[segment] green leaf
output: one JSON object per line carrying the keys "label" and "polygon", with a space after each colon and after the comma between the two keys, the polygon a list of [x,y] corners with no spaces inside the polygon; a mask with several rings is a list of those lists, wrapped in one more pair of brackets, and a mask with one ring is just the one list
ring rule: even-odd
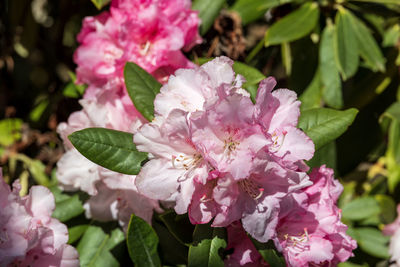
{"label": "green leaf", "polygon": [[318,108],[314,109],[310,109],[303,111],[299,119],[298,127],[302,129],[313,141],[315,145],[315,149],[318,149],[328,143],[334,140],[344,133],[354,120],[358,112],[359,111],[353,108],[344,111],[340,111],[327,108]]}
{"label": "green leaf", "polygon": [[371,197],[360,197],[362,198],[357,198],[350,202],[344,205],[343,209],[342,210],[342,215],[343,219],[350,220],[360,220],[365,219],[374,215],[379,214],[381,210],[379,204],[375,198]]}
{"label": "green leaf", "polygon": [[336,66],[335,61],[334,37],[335,35],[335,26],[329,23],[324,30],[322,34],[319,52],[319,65],[321,76],[321,81],[323,85],[323,98],[326,103],[331,107],[339,109],[343,107],[342,90],[340,77],[339,72]]}
{"label": "green leaf", "polygon": [[386,31],[384,35],[384,39],[382,43],[383,47],[389,47],[394,46],[399,42],[400,38],[400,24],[396,24]]}
{"label": "green leaf", "polygon": [[85,232],[88,229],[89,225],[76,225],[78,226],[69,227],[68,230],[69,237],[68,244],[71,244],[78,240]]}
{"label": "green leaf", "polygon": [[213,24],[219,13],[225,3],[225,0],[194,0],[192,4],[192,9],[194,10],[198,10],[199,12],[199,17],[201,20],[200,30],[200,34],[203,35],[208,31]]}
{"label": "green leaf", "polygon": [[319,11],[317,3],[304,3],[300,8],[286,16],[272,25],[267,31],[265,35],[265,46],[280,44],[286,42],[291,42],[301,38],[305,36],[311,32],[317,24],[319,16]]}
{"label": "green leaf", "polygon": [[80,267],[118,267],[119,265],[118,261],[114,258],[110,251],[110,250],[123,241],[123,234],[117,232],[122,230],[116,229],[113,231],[111,236],[105,233],[100,227],[94,226],[89,226],[85,233],[81,239],[77,247],[77,250],[80,256]]}
{"label": "green leaf", "polygon": [[95,5],[98,10],[99,10],[110,2],[112,0],[91,0],[91,2]]}
{"label": "green leaf", "polygon": [[152,76],[139,66],[132,62],[127,62],[124,69],[124,74],[125,82],[127,89],[128,93],[134,104],[136,108],[144,117],[150,121],[154,118],[154,101],[155,97],[159,92],[162,85]]}
{"label": "green leaf", "polygon": [[194,228],[194,227],[190,222],[187,216],[181,215],[177,215],[175,212],[171,211],[167,211],[167,212],[161,215],[160,214],[160,218],[174,237],[183,244],[188,244],[192,242],[192,235]]}
{"label": "green leaf", "polygon": [[316,108],[321,107],[322,98],[321,81],[321,77],[320,72],[318,69],[314,76],[312,81],[300,96],[299,99],[301,102],[301,111],[304,111],[308,109]]}
{"label": "green leaf", "polygon": [[336,63],[339,70],[342,76],[343,80],[346,80],[354,75],[358,69],[359,61],[358,43],[356,37],[356,33],[354,31],[352,23],[353,23],[350,13],[345,9],[341,7],[337,13],[335,21],[336,27],[335,42],[334,42],[336,54]]}
{"label": "green leaf", "polygon": [[141,167],[141,163],[147,158],[147,154],[137,150],[135,145],[133,142],[133,135],[129,133],[103,128],[88,128],[73,133],[67,137],[80,153],[93,162],[110,170],[126,174],[134,175],[139,173]]}
{"label": "green leaf", "polygon": [[244,63],[239,62],[235,61],[233,65],[233,68],[236,74],[240,74],[241,75],[246,79],[246,83],[243,85],[249,85],[258,84],[261,80],[265,79],[265,77],[259,70]]}
{"label": "green leaf", "polygon": [[72,218],[77,216],[84,212],[84,209],[81,201],[80,200],[78,194],[58,202],[56,202],[56,208],[51,216],[63,222],[67,221]]}
{"label": "green leaf", "polygon": [[157,235],[150,225],[145,221],[139,217],[132,215],[129,224],[127,232],[127,244],[129,253],[132,260],[135,264],[135,266],[142,267],[140,266],[149,267],[155,267],[161,266],[161,262],[157,253],[157,248],[159,240]]}
{"label": "green leaf", "polygon": [[399,4],[398,0],[351,0],[349,1],[358,2],[364,2],[371,3],[388,4],[394,4],[399,5]]}
{"label": "green leaf", "polygon": [[261,243],[254,239],[250,237],[251,240],[258,251],[265,261],[272,267],[285,267],[286,265],[284,258],[280,255],[278,253],[272,241],[271,240],[266,243]]}
{"label": "green leaf", "polygon": [[238,12],[242,19],[243,26],[260,18],[265,14],[267,10],[276,6],[283,5],[283,4],[293,2],[293,0],[239,0],[232,6],[231,10]]}
{"label": "green leaf", "polygon": [[400,124],[400,102],[395,102],[380,116],[379,121],[381,123],[382,123],[384,118],[386,117],[393,120],[397,120]]}
{"label": "green leaf", "polygon": [[76,84],[76,75],[72,72],[68,72],[69,75],[71,79],[71,83],[70,81],[66,86],[63,91],[63,95],[67,97],[73,98],[77,98],[81,97],[84,93],[86,89],[87,86],[85,85],[80,84]]}
{"label": "green leaf", "polygon": [[353,28],[357,42],[357,44],[360,55],[364,60],[366,64],[369,68],[375,72],[377,71],[384,72],[385,70],[385,60],[380,49],[378,45],[367,26],[360,20],[349,11],[346,12],[346,13],[350,20],[351,24],[350,24]]}
{"label": "green leaf", "polygon": [[283,64],[285,68],[287,77],[288,76],[290,76],[292,67],[292,63],[291,48],[289,43],[286,42],[281,44],[281,52]]}
{"label": "green leaf", "polygon": [[380,214],[381,222],[385,224],[386,224],[390,223],[394,221],[396,217],[396,204],[393,199],[389,196],[387,195],[379,194],[374,196],[377,201],[379,204],[381,212]]}
{"label": "green leaf", "polygon": [[226,239],[226,230],[223,228],[210,227],[210,224],[205,225],[197,224],[193,236],[194,243],[189,247],[188,264],[189,267],[200,267],[204,266],[213,267],[224,266],[224,263],[220,255],[220,250],[225,249],[227,244]]}
{"label": "green leaf", "polygon": [[20,139],[21,137],[21,130],[23,121],[20,119],[4,119],[0,121],[0,145],[3,146],[9,146]]}
{"label": "green leaf", "polygon": [[349,230],[349,234],[355,239],[356,239],[358,244],[362,250],[373,256],[386,259],[389,258],[388,247],[387,245],[389,241],[390,237],[386,236],[383,236],[382,232],[374,228],[366,227],[362,227],[360,228],[353,228],[351,232]]}

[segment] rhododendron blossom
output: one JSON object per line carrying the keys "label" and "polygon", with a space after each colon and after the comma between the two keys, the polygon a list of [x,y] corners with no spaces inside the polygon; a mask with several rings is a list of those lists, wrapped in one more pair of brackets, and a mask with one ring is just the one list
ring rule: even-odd
{"label": "rhododendron blossom", "polygon": [[400,204],[399,206],[398,204],[397,209],[398,216],[394,222],[388,225],[386,225],[383,231],[384,234],[387,235],[391,236],[389,247],[389,252],[391,256],[390,259],[393,263],[393,264],[389,266],[399,266],[400,264]]}
{"label": "rhododendron blossom", "polygon": [[349,257],[353,256],[352,252],[356,247],[356,242],[346,235],[347,226],[340,222],[340,210],[336,207],[336,202],[343,189],[340,183],[333,178],[333,170],[322,166],[312,171],[310,175],[310,180],[314,183],[311,186],[304,188],[281,202],[281,211],[274,240],[275,244],[279,251],[282,251],[288,265],[293,266],[308,266],[312,265],[323,266],[335,266],[340,262],[346,261]]}
{"label": "rhododendron blossom", "polygon": [[3,180],[0,168],[0,260],[1,266],[34,266],[38,267],[51,266],[57,266],[70,267],[79,266],[79,256],[76,250],[71,246],[66,244],[68,240],[68,232],[67,227],[56,219],[52,218],[51,215],[55,208],[55,201],[53,196],[49,190],[42,186],[33,186],[30,190],[28,196],[20,197],[19,192],[21,188],[18,179],[13,185],[13,191]]}
{"label": "rhododendron blossom", "polygon": [[77,71],[77,77],[79,82],[90,84],[88,90],[89,92],[97,88],[104,89],[109,87],[113,89],[124,88],[123,77],[123,69],[126,62],[131,61],[136,63],[155,76],[161,81],[179,68],[195,66],[183,54],[180,50],[190,48],[201,41],[198,31],[199,19],[196,11],[190,10],[190,0],[113,0],[109,11],[104,12],[98,16],[85,18],[78,40],[81,44],[75,52],[74,59],[78,66]]}
{"label": "rhododendron blossom", "polygon": [[260,84],[256,105],[253,105],[247,92],[240,88],[244,78],[235,76],[230,58],[221,57],[205,64],[198,69],[178,71],[161,90],[155,101],[156,118],[153,122],[143,125],[133,137],[138,150],[151,153],[152,158],[143,168],[137,177],[136,184],[140,192],[149,197],[163,200],[176,201],[175,211],[179,214],[187,212],[192,223],[207,223],[214,218],[213,226],[226,226],[233,222],[241,219],[245,230],[260,241],[267,241],[273,236],[281,199],[290,192],[309,185],[306,165],[302,162],[311,158],[314,151],[314,144],[302,131],[296,128],[300,104],[295,94],[285,89],[279,89],[271,93],[275,83],[271,77]]}

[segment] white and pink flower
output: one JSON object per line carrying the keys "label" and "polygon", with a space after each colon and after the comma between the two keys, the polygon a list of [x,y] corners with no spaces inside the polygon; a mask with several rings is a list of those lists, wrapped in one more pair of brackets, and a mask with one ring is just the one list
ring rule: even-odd
{"label": "white and pink flower", "polygon": [[240,87],[244,79],[240,76],[236,77],[232,68],[233,62],[225,57],[219,57],[205,64],[198,69],[177,71],[162,88],[155,101],[156,117],[154,121],[143,125],[133,137],[138,150],[151,153],[151,160],[145,165],[135,181],[139,191],[150,198],[176,202],[175,211],[180,214],[188,212],[192,223],[207,223],[213,219],[213,226],[227,226],[236,220],[241,220],[246,231],[260,241],[266,241],[273,237],[279,211],[279,204],[282,198],[293,191],[311,184],[306,173],[308,169],[303,161],[311,158],[314,151],[314,144],[302,131],[296,128],[300,102],[296,100],[296,94],[286,89],[279,89],[271,93],[275,82],[271,77],[261,82],[255,106],[251,101],[248,93]]}
{"label": "white and pink flower", "polygon": [[66,226],[50,216],[55,208],[55,202],[54,197],[48,189],[42,186],[33,186],[30,190],[28,196],[20,197],[19,192],[21,188],[19,181],[14,182],[12,192],[8,185],[3,180],[0,168],[0,258],[1,266],[55,266],[70,267],[79,266],[79,256],[76,250],[71,246],[67,245],[68,237],[68,231]]}

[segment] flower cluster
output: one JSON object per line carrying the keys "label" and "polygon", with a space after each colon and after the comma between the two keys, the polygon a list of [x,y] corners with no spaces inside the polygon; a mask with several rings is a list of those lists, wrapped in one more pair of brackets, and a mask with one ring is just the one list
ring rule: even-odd
{"label": "flower cluster", "polygon": [[68,230],[66,226],[55,219],[50,217],[55,208],[55,201],[53,196],[49,190],[42,186],[33,186],[27,196],[20,197],[19,192],[21,187],[18,181],[14,182],[12,192],[8,185],[3,180],[0,168],[0,260],[1,266],[55,266],[70,267],[79,266],[78,253],[72,246],[66,244],[68,240]]}
{"label": "flower cluster", "polygon": [[400,264],[400,204],[399,206],[398,204],[397,209],[398,216],[394,222],[390,224],[385,226],[383,233],[386,235],[391,236],[391,238],[389,248],[389,252],[391,256],[391,260],[394,264],[390,266],[399,266]]}
{"label": "flower cluster", "polygon": [[123,131],[134,132],[145,120],[135,108],[128,95],[124,84],[123,69],[126,62],[133,61],[152,74],[162,82],[178,68],[195,66],[182,54],[181,49],[188,49],[201,41],[198,32],[199,19],[196,12],[191,10],[189,0],[113,0],[109,11],[104,12],[98,16],[85,18],[78,40],[81,44],[75,52],[74,60],[77,64],[77,74],[78,82],[89,85],[81,102],[83,109],[72,114],[67,123],[61,123],[58,127],[58,132],[64,141],[67,151],[58,163],[57,176],[62,188],[69,191],[82,190],[91,196],[84,206],[88,217],[103,221],[118,220],[125,228],[132,212],[150,222],[152,217],[153,209],[159,210],[158,202],[147,198],[138,193],[134,184],[135,176],[124,175],[107,170],[85,159],[70,143],[67,136],[75,131],[90,127],[103,127]]}
{"label": "flower cluster", "polygon": [[178,68],[194,67],[192,63],[182,54],[181,49],[189,49],[201,41],[198,31],[199,19],[196,12],[190,9],[190,0],[112,0],[110,11],[104,12],[97,16],[85,18],[78,40],[81,44],[75,52],[74,59],[77,65],[77,74],[78,82],[89,84],[87,94],[92,95],[105,89],[119,90],[124,91],[123,70],[126,62],[133,61],[162,81],[163,81]]}
{"label": "flower cluster", "polygon": [[[295,266],[308,266],[308,262],[321,263],[343,261],[352,255],[355,244],[345,233],[346,228],[340,221],[340,215],[335,203],[342,187],[333,178],[333,172],[323,167],[312,172],[311,179],[307,174],[308,168],[303,161],[312,158],[314,151],[313,142],[297,126],[300,104],[295,93],[284,88],[272,91],[277,82],[272,78],[262,80],[254,105],[248,94],[241,86],[244,80],[240,75],[236,76],[232,68],[233,62],[225,57],[220,57],[196,69],[178,70],[161,89],[154,102],[156,118],[151,122],[143,125],[133,137],[138,150],[151,153],[151,159],[143,167],[136,180],[137,189],[147,197],[175,203],[175,211],[179,214],[187,213],[193,225],[211,222],[214,227],[226,227],[239,220],[246,232],[259,241],[264,242],[273,239],[288,261]],[[313,248],[320,245],[325,245],[326,254],[314,259]],[[309,225],[309,229],[302,228],[300,236],[298,227]]]}

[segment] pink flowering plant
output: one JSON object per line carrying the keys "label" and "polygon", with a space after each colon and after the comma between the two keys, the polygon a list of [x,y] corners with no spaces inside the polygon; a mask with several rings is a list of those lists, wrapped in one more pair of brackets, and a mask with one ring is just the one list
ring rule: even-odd
{"label": "pink flowering plant", "polygon": [[[80,107],[54,129],[62,140],[62,152],[50,179],[39,175],[38,184],[29,188],[26,176],[10,182],[0,174],[0,267],[21,266],[49,267],[54,266],[213,266],[294,266],[363,266],[365,254],[370,262],[395,266],[400,265],[400,216],[395,220],[395,203],[385,190],[394,195],[399,182],[400,136],[399,102],[393,104],[380,118],[381,127],[388,138],[387,150],[368,171],[369,182],[360,187],[350,178],[339,180],[336,159],[336,141],[356,119],[360,103],[343,107],[342,82],[356,75],[360,58],[370,71],[385,71],[385,60],[375,40],[357,14],[362,8],[337,2],[333,5],[316,1],[287,3],[296,10],[272,23],[259,44],[251,43],[248,57],[231,52],[245,45],[241,39],[243,25],[261,18],[260,9],[269,21],[279,1],[258,6],[257,1],[191,0],[91,0],[99,9],[110,4],[104,12],[83,18],[73,58],[76,67],[73,84],[69,85],[81,99],[75,101]],[[307,67],[308,51],[293,51],[307,59],[300,62],[292,59],[291,44],[295,42],[313,42],[319,49],[318,67],[303,92],[282,79],[282,72],[294,80],[304,78],[291,76],[292,66],[301,77],[297,64]],[[279,44],[283,62],[277,70],[271,72],[271,61],[265,64],[265,57],[273,58],[277,50],[260,51],[265,48]],[[18,154],[16,158],[28,166],[33,174],[38,174],[37,162]],[[383,43],[400,36],[400,31],[395,26]],[[321,16],[326,17],[326,23],[316,27]],[[209,45],[207,53],[200,52],[205,44]],[[364,18],[372,24],[379,22],[372,18]],[[236,12],[221,11],[224,6]],[[378,179],[386,174],[387,182]],[[360,51],[350,51],[356,45]]]}

